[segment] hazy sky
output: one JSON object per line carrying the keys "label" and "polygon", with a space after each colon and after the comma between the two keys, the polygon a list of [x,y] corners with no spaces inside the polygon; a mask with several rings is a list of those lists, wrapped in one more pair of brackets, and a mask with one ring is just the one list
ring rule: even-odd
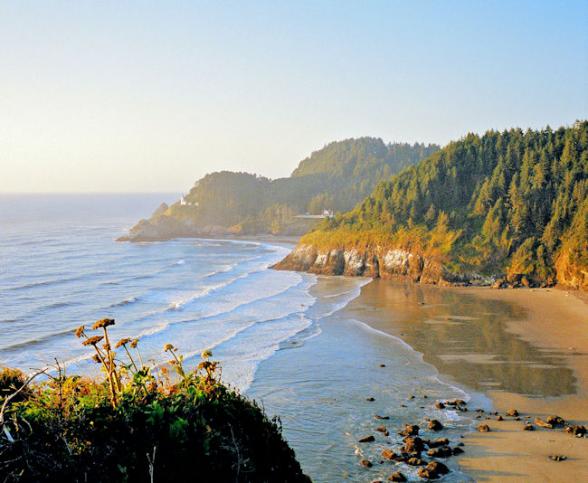
{"label": "hazy sky", "polygon": [[287,176],[300,160],[329,141],[365,135],[380,136],[386,141],[417,141],[444,143],[469,131],[482,132],[489,128],[560,126],[588,116],[588,1],[345,1],[134,2],[130,1],[70,2],[33,2],[0,0],[0,192],[159,191],[186,191],[197,178],[210,171],[223,169],[255,172],[271,177]]}

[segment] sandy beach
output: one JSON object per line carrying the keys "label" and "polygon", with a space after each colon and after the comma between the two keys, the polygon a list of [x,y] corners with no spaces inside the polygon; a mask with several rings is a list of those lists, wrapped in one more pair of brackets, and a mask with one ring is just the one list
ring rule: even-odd
{"label": "sandy beach", "polygon": [[[476,481],[585,481],[588,477],[588,438],[576,438],[559,429],[548,430],[537,427],[534,423],[535,418],[557,415],[574,424],[588,424],[588,304],[575,293],[554,289],[495,290],[486,288],[443,288],[414,285],[402,282],[376,280],[363,288],[362,293],[346,310],[346,314],[402,339],[423,354],[423,359],[436,367],[442,377],[461,385],[464,389],[483,393],[491,399],[494,410],[504,415],[508,409],[516,408],[522,416],[520,422],[506,416],[503,422],[485,414],[480,419],[491,427],[490,433],[471,433],[464,436],[466,454],[460,458],[460,466]],[[536,431],[523,431],[524,423],[530,419]],[[567,460],[558,462],[552,461],[549,455],[565,455]]]}

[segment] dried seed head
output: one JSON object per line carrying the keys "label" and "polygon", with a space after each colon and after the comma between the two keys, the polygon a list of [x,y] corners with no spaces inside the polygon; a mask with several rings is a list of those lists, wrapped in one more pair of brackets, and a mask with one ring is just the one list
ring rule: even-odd
{"label": "dried seed head", "polygon": [[201,358],[204,359],[210,359],[208,358],[212,357],[212,351],[209,349],[207,349],[201,353]]}
{"label": "dried seed head", "polygon": [[105,318],[95,322],[92,327],[92,329],[104,328],[115,324],[115,319]]}
{"label": "dried seed head", "polygon": [[163,350],[165,351],[163,352],[171,351],[175,350],[175,348],[172,344],[168,343],[166,345],[165,343]]}
{"label": "dried seed head", "polygon": [[85,333],[85,326],[83,325],[81,326],[79,326],[75,331],[75,336],[78,338],[82,337]]}
{"label": "dried seed head", "polygon": [[130,345],[132,349],[133,347],[133,349],[137,347],[139,340],[138,338],[131,340]]}
{"label": "dried seed head", "polygon": [[94,354],[92,358],[92,360],[96,362],[96,363],[100,363],[102,362],[98,355],[96,354]]}
{"label": "dried seed head", "polygon": [[105,337],[101,336],[94,336],[85,340],[82,344],[85,346],[91,345],[95,346]]}
{"label": "dried seed head", "polygon": [[132,339],[128,338],[122,338],[116,343],[115,348],[116,349],[117,349],[130,343]]}

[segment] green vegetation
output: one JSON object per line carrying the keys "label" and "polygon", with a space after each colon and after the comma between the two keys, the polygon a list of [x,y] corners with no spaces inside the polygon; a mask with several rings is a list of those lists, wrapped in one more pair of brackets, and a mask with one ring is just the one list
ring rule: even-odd
{"label": "green vegetation", "polygon": [[380,139],[366,137],[331,143],[302,161],[291,177],[273,180],[251,174],[222,171],[209,174],[198,181],[185,198],[185,204],[178,203],[158,209],[149,221],[138,224],[132,232],[130,238],[161,237],[170,232],[175,236],[190,234],[209,227],[223,227],[234,233],[247,234],[267,233],[282,234],[300,234],[309,230],[316,222],[294,218],[300,214],[322,214],[324,210],[338,212],[350,209],[371,192],[377,183],[426,157],[437,150],[439,146],[418,144],[386,144]]}
{"label": "green vegetation", "polygon": [[571,127],[536,131],[516,129],[502,132],[490,131],[482,136],[471,134],[445,147],[417,165],[409,167],[389,181],[380,183],[371,195],[349,212],[327,221],[303,238],[301,243],[324,248],[368,247],[385,246],[404,248],[441,261],[448,270],[455,272],[473,271],[484,275],[505,275],[510,282],[534,285],[550,285],[558,282],[569,286],[588,288],[588,121],[578,121]]}
{"label": "green vegetation", "polygon": [[[4,368],[0,373],[0,480],[4,482],[129,482],[184,481],[303,482],[310,481],[302,472],[293,452],[282,438],[279,420],[270,420],[258,406],[220,383],[218,363],[210,360],[211,352],[205,351],[195,370],[189,371],[175,348],[168,343],[164,348],[171,358],[169,365],[156,370],[141,364],[136,340],[122,339],[115,346],[127,359],[123,362],[109,344],[108,327],[115,322],[111,319],[102,319],[92,326],[100,335],[87,335],[85,326],[75,332],[94,353],[94,361],[102,367],[105,377],[102,381],[67,375],[59,364],[53,372],[45,371],[46,381],[34,385],[19,371]],[[168,371],[174,369],[175,377]]]}

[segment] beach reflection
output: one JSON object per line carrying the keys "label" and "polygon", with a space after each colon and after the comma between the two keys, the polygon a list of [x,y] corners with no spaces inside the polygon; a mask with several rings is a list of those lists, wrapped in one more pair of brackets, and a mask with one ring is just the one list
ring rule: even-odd
{"label": "beach reflection", "polygon": [[575,380],[572,370],[566,366],[561,354],[540,349],[507,330],[508,321],[524,319],[527,314],[523,308],[513,303],[483,299],[473,294],[465,294],[456,290],[421,286],[402,282],[377,280],[363,288],[361,297],[352,302],[347,308],[347,314],[400,337],[423,355],[425,360],[435,366],[439,371],[476,390],[501,390],[536,397],[562,396],[575,393]]}

